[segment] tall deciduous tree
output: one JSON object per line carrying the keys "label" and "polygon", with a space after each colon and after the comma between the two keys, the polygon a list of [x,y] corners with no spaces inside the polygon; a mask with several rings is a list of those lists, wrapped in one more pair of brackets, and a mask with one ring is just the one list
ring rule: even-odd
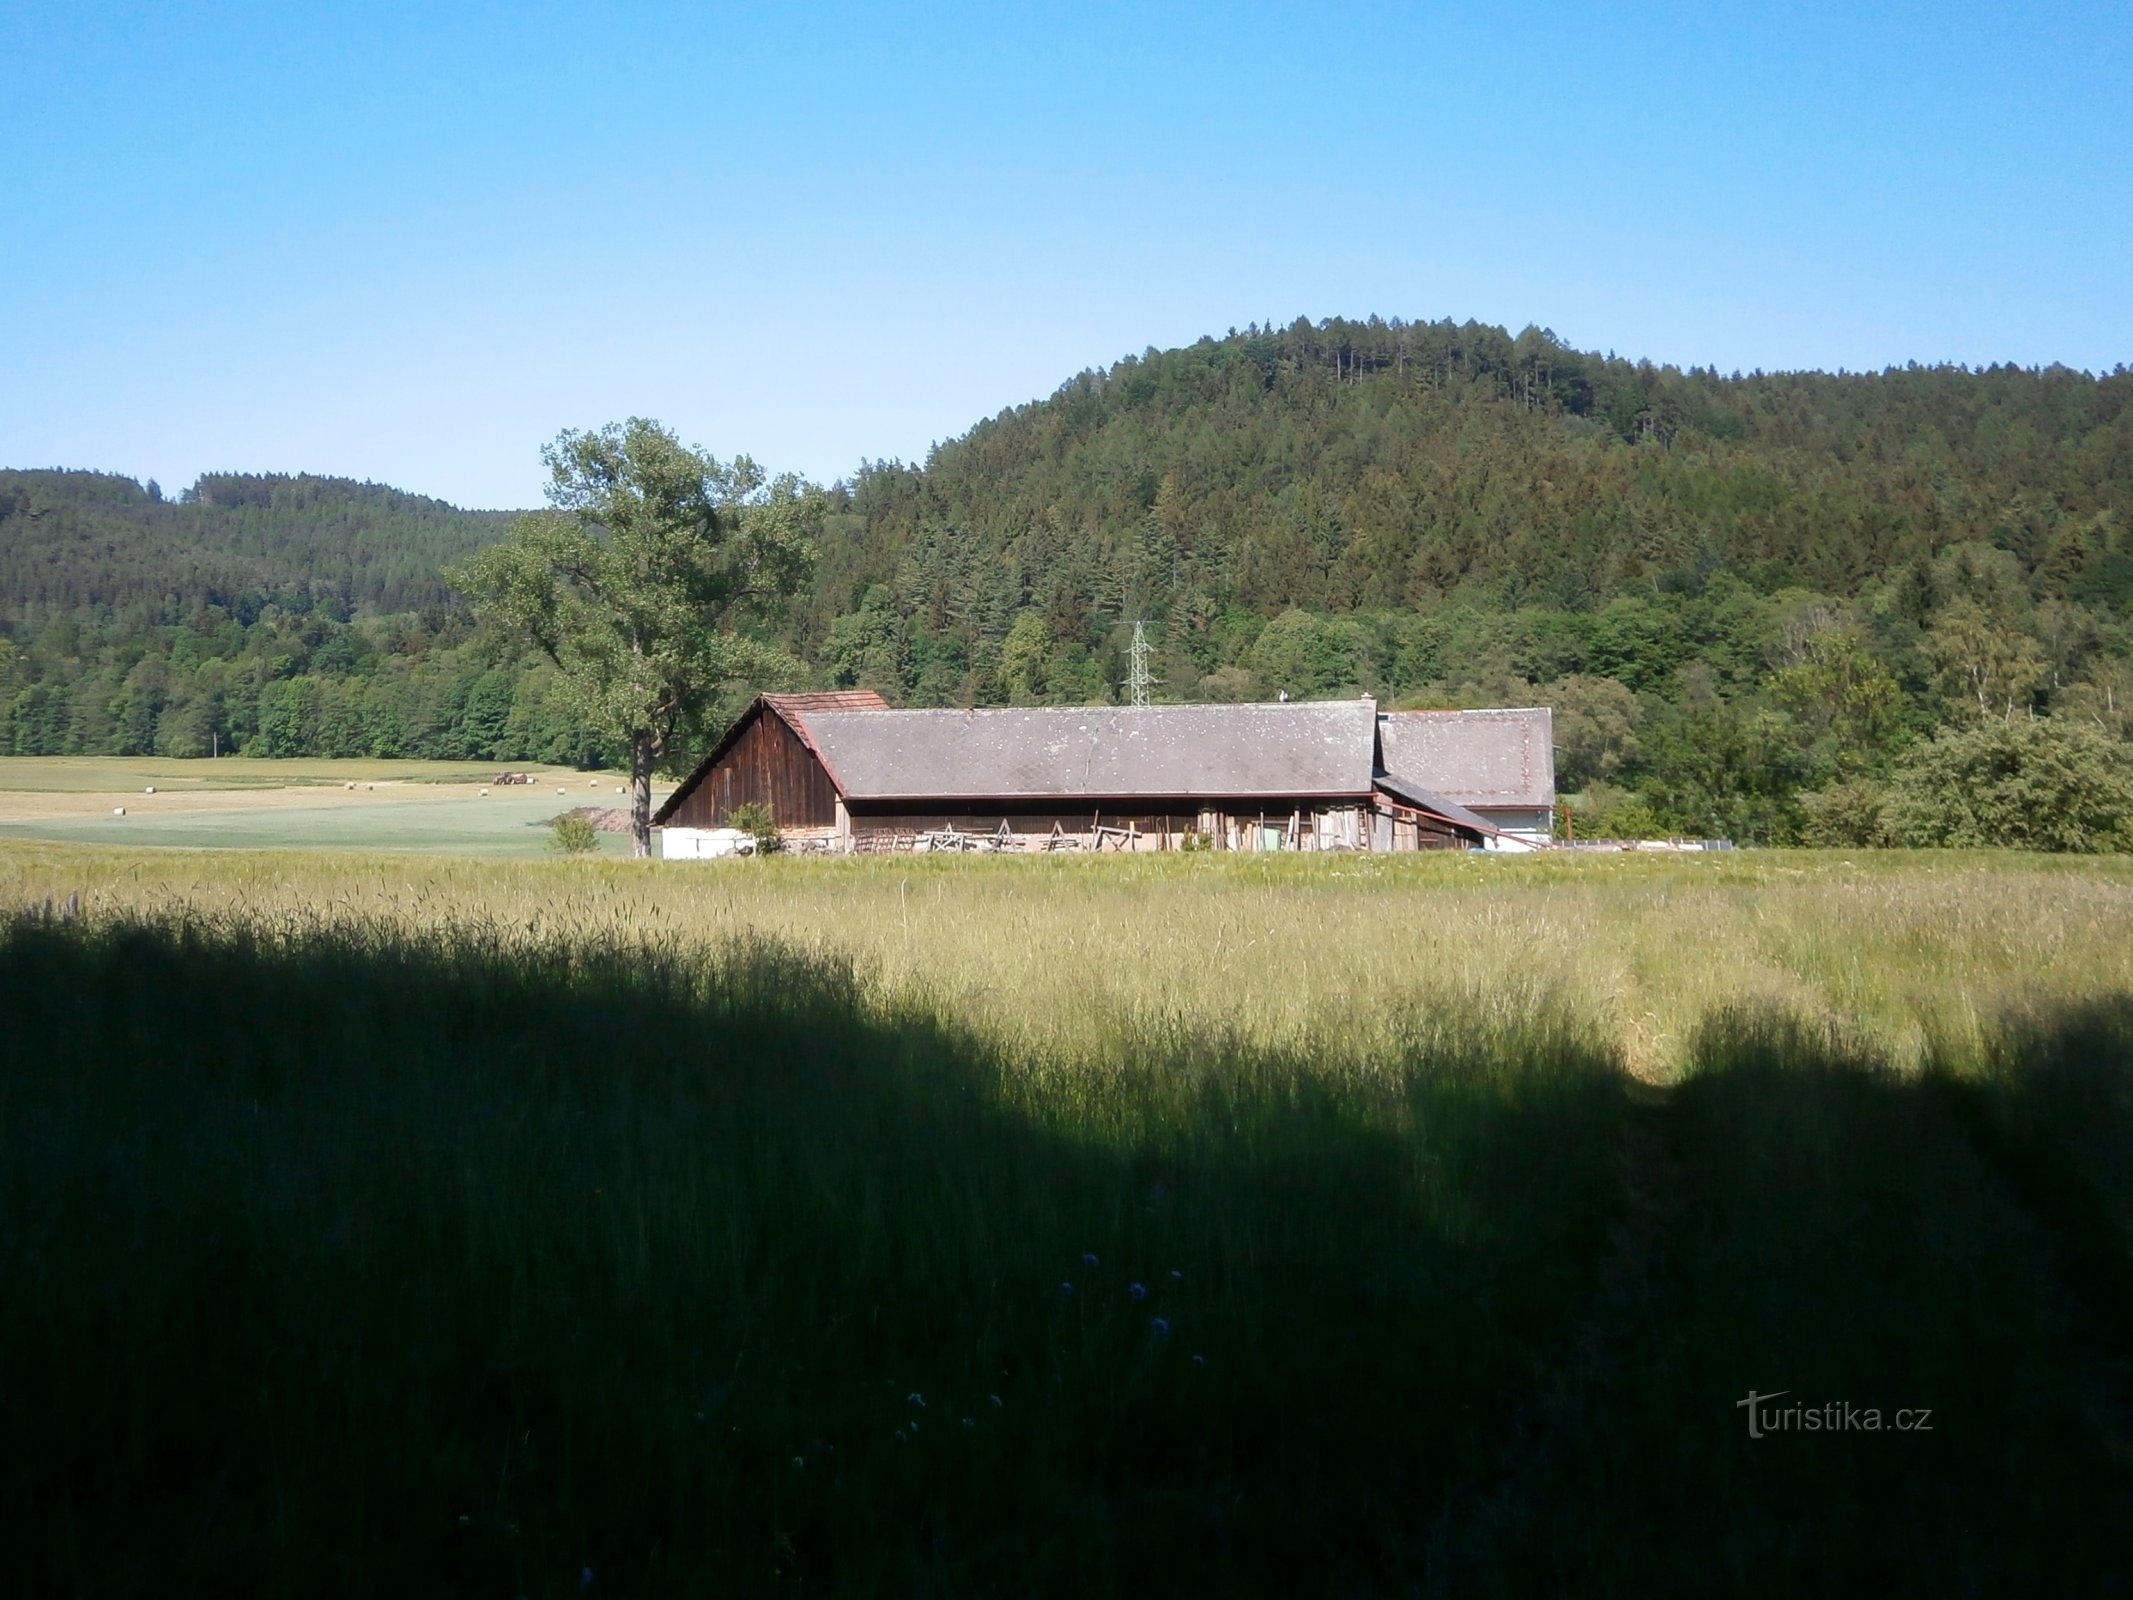
{"label": "tall deciduous tree", "polygon": [[727,685],[778,676],[792,665],[782,653],[742,629],[771,602],[795,590],[805,575],[824,504],[820,491],[790,475],[771,480],[745,455],[723,464],[650,420],[635,418],[594,431],[567,430],[543,451],[551,510],[521,518],[509,540],[485,551],[454,576],[487,621],[531,639],[559,668],[559,688],[586,727],[630,748],[634,854],[649,855],[651,774],[688,718]]}

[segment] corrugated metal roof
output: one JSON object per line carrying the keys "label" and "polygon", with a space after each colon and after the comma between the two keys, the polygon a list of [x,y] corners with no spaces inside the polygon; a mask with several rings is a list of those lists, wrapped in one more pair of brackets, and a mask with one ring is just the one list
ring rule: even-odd
{"label": "corrugated metal roof", "polygon": [[809,711],[799,716],[841,793],[855,800],[1083,797],[1250,797],[1363,796],[1371,790],[1375,702],[1367,700],[1228,706],[1067,707],[959,710]]}
{"label": "corrugated metal roof", "polygon": [[1551,709],[1542,707],[1462,711],[1389,712],[1377,718],[1382,770],[1445,799],[1466,806],[1552,808],[1555,796]]}

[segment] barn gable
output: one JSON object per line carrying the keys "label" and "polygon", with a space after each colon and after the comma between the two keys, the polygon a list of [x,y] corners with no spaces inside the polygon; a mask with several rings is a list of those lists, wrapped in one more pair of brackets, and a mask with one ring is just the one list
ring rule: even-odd
{"label": "barn gable", "polygon": [[711,753],[671,795],[653,819],[655,825],[708,830],[726,826],[736,808],[751,803],[768,805],[783,827],[827,830],[836,823],[837,790],[806,728],[806,716],[815,710],[884,711],[887,703],[870,690],[814,694],[767,694],[760,696],[727,732]]}

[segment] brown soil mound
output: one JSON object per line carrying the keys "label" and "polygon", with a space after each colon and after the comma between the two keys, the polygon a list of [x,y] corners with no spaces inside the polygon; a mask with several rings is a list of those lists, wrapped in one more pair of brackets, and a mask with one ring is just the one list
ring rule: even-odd
{"label": "brown soil mound", "polygon": [[530,824],[532,826],[551,827],[564,816],[581,816],[589,820],[596,831],[606,833],[625,834],[630,831],[631,820],[629,811],[623,809],[582,806],[573,808],[548,819]]}

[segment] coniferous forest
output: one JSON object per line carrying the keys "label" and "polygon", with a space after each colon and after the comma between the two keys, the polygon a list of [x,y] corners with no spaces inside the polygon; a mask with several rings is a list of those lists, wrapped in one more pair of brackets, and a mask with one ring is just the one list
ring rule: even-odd
{"label": "coniferous forest", "polygon": [[[1370,319],[1248,329],[1079,374],[1048,399],[1001,412],[916,464],[868,463],[835,487],[811,582],[775,623],[794,686],[870,686],[900,705],[1078,703],[1119,698],[1134,621],[1148,624],[1162,699],[1212,700],[1371,694],[1400,706],[1550,703],[1557,711],[1559,777],[1588,829],[1854,844],[1891,839],[2092,844],[2112,830],[2111,797],[2133,790],[2133,370],[1913,367],[1868,374],[1718,374],[1577,352],[1544,331]],[[478,629],[443,576],[512,520],[369,484],[304,476],[208,475],[178,496],[102,473],[0,472],[0,753],[351,755],[599,762],[613,757],[570,725],[541,663]],[[1932,815],[1927,795],[1980,765],[2026,774],[1999,816]],[[2024,840],[2032,814],[2084,837]]]}

